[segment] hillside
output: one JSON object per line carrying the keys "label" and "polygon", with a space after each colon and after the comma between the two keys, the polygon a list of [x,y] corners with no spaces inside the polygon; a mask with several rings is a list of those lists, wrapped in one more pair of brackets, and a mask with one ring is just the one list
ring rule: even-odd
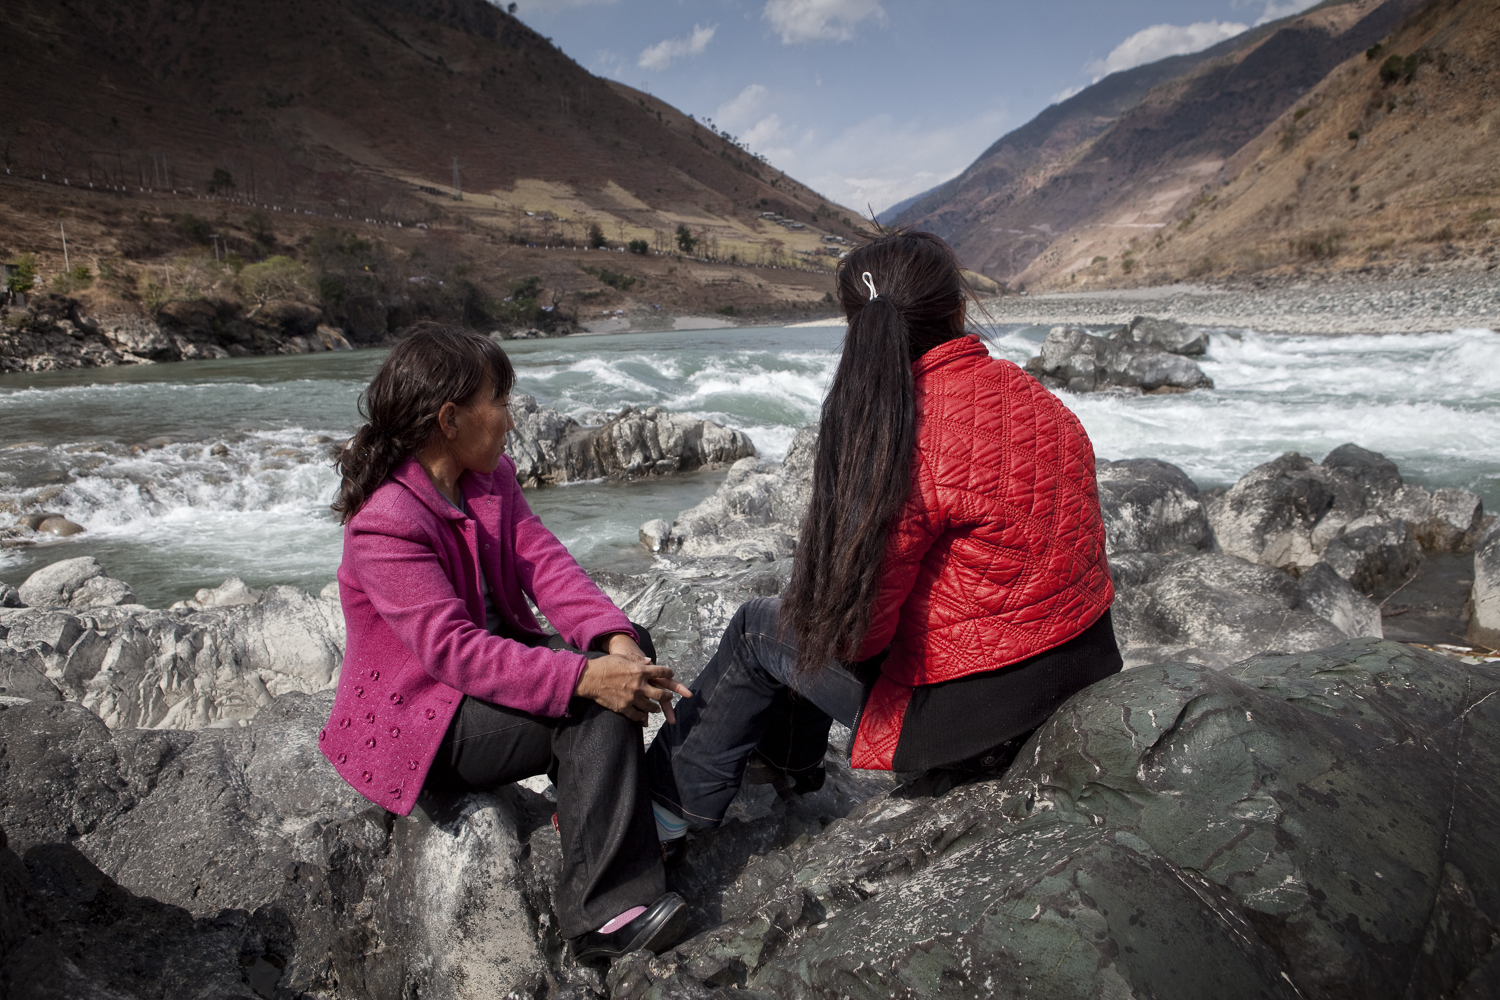
{"label": "hillside", "polygon": [[1106,78],[999,141],[959,177],[926,196],[901,215],[901,224],[933,229],[950,239],[970,266],[1000,281],[1046,287],[1103,279],[1102,264],[1134,248],[1187,210],[1207,185],[1215,184],[1228,161],[1341,64],[1385,38],[1417,5],[1416,0],[1353,0],[1328,4],[1244,34],[1197,55],[1174,58]]}
{"label": "hillside", "polygon": [[[132,279],[115,284],[124,296],[139,284],[139,265],[174,267],[183,253],[221,259],[226,245],[247,261],[274,251],[296,255],[329,225],[389,245],[391,253],[409,258],[445,230],[436,256],[470,262],[480,283],[502,298],[508,282],[536,273],[512,251],[524,246],[582,248],[591,238],[612,248],[642,240],[655,255],[676,251],[679,226],[697,241],[688,256],[714,262],[826,270],[825,236],[852,237],[858,215],[828,201],[663,103],[588,73],[517,19],[483,0],[331,0],[311,6],[286,0],[202,0],[198,3],[8,0],[0,44],[0,155],[0,259],[34,252],[45,280],[63,271],[57,214],[73,219],[72,253]],[[809,296],[778,297],[773,290],[741,297],[741,305],[775,309]],[[621,297],[587,276],[548,291]],[[678,289],[685,308],[714,306],[715,294],[695,295],[689,282]]]}
{"label": "hillside", "polygon": [[1224,164],[1220,185],[1182,213],[1161,239],[1141,250],[1137,272],[1142,281],[1170,281],[1180,277],[1262,274],[1312,269],[1396,276],[1433,270],[1494,270],[1500,263],[1500,164],[1494,150],[1500,127],[1500,9],[1496,0],[1444,1],[1430,5],[1379,46],[1346,62]]}

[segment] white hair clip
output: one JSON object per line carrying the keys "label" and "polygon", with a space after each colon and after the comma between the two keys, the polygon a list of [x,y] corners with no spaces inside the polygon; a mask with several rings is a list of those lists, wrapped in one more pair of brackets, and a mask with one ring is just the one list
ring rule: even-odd
{"label": "white hair clip", "polygon": [[862,274],[862,280],[869,289],[870,293],[870,300],[872,301],[878,297],[871,273],[867,271]]}

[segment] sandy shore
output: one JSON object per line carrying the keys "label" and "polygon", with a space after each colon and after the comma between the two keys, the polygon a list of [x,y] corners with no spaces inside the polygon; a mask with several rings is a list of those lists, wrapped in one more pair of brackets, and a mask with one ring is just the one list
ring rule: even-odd
{"label": "sandy shore", "polygon": [[1057,293],[1009,296],[983,302],[995,323],[1074,324],[1093,325],[1128,322],[1135,315],[1146,314],[1202,326],[1241,327],[1294,334],[1391,333],[1442,331],[1458,328],[1500,328],[1500,271],[1477,274],[1405,279],[1285,284],[1262,288],[1215,288],[1187,285],[1077,293]]}

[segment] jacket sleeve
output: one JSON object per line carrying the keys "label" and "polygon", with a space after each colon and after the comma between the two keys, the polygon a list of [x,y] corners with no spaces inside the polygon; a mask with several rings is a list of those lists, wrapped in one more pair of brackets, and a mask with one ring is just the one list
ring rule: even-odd
{"label": "jacket sleeve", "polygon": [[856,657],[857,661],[868,659],[891,645],[899,622],[901,610],[915,585],[923,558],[945,530],[946,524],[940,513],[935,482],[921,452],[915,472],[912,492],[900,515],[893,521],[888,531],[885,554],[882,562],[876,599],[871,612],[870,624]]}
{"label": "jacket sleeve", "polygon": [[597,637],[618,631],[639,639],[627,618],[587,575],[565,547],[530,508],[515,477],[512,464],[507,456],[494,478],[505,492],[505,505],[516,513],[510,522],[514,525],[511,543],[522,588],[562,638],[576,649],[588,649]]}
{"label": "jacket sleeve", "polygon": [[374,609],[431,677],[465,694],[536,715],[563,717],[587,661],[583,654],[539,648],[494,635],[473,622],[446,571],[422,521],[368,509],[347,528],[345,561],[357,567],[358,580]]}

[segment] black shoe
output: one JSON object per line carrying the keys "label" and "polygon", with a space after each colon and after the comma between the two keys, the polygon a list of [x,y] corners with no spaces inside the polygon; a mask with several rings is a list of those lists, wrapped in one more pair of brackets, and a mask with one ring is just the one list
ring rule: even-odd
{"label": "black shoe", "polygon": [[596,930],[572,939],[571,944],[575,959],[581,962],[615,959],[634,951],[645,949],[657,954],[665,950],[677,941],[685,928],[688,912],[685,902],[676,893],[668,892],[659,898],[651,907],[621,928],[607,934]]}
{"label": "black shoe", "polygon": [[659,842],[663,861],[666,870],[671,871],[677,869],[685,862],[687,854],[687,837],[683,836],[670,840]]}
{"label": "black shoe", "polygon": [[826,767],[822,761],[801,769],[788,769],[775,765],[756,753],[748,760],[743,780],[750,784],[771,784],[782,797],[791,794],[802,795],[817,791],[823,787],[826,779]]}

